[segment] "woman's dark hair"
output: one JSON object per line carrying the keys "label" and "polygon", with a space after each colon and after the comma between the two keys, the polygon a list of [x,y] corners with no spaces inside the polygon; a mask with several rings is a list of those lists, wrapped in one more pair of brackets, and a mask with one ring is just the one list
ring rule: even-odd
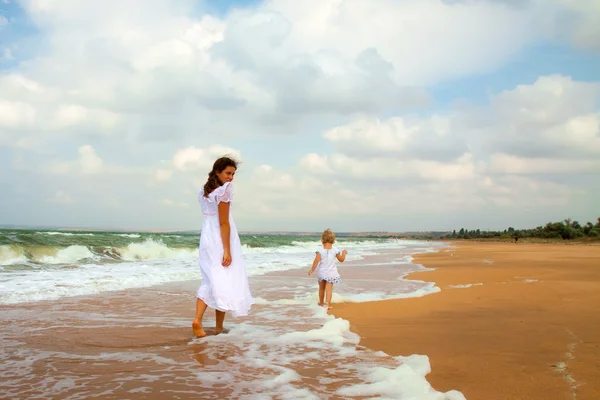
{"label": "woman's dark hair", "polygon": [[204,187],[204,196],[207,197],[213,191],[218,187],[219,187],[223,184],[219,180],[217,174],[220,173],[228,167],[234,167],[237,171],[238,164],[235,160],[229,157],[225,156],[218,159],[214,162],[212,170],[209,172],[207,181]]}

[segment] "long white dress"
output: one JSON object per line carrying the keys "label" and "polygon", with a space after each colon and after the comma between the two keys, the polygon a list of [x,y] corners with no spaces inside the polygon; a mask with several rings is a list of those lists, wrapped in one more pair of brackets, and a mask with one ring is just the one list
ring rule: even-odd
{"label": "long white dress", "polygon": [[230,311],[234,317],[247,315],[254,301],[249,288],[247,274],[240,240],[232,214],[231,207],[229,216],[230,228],[230,249],[232,261],[229,267],[222,266],[222,261],[224,252],[221,237],[218,210],[218,203],[223,202],[231,202],[233,198],[233,188],[230,181],[212,191],[207,198],[202,191],[197,195],[204,215],[199,248],[199,264],[202,276],[202,282],[195,296],[202,300],[211,308],[221,311]]}

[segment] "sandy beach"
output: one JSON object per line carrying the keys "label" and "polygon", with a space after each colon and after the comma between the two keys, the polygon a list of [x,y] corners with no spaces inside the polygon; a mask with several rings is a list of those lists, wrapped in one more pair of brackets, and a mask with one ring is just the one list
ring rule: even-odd
{"label": "sandy beach", "polygon": [[400,299],[354,304],[337,304],[332,314],[350,321],[351,329],[361,336],[361,344],[374,350],[381,350],[391,355],[425,354],[429,357],[433,372],[426,379],[439,391],[458,389],[470,400],[570,399],[587,400],[600,399],[600,286],[600,246],[555,244],[456,242],[441,252],[415,255],[415,262],[436,270],[410,274],[406,279],[433,281],[441,288],[441,292],[418,298]]}

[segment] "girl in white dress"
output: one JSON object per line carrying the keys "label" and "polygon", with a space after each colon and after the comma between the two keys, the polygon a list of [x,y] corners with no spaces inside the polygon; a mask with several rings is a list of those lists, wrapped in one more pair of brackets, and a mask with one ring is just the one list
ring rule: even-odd
{"label": "girl in white dress", "polygon": [[[317,274],[319,287],[319,306],[327,305],[328,309],[331,309],[331,303],[333,284],[342,282],[341,278],[338,272],[336,264],[336,260],[343,263],[347,254],[347,250],[340,251],[338,248],[333,247],[335,240],[335,235],[329,228],[323,232],[321,240],[323,246],[316,251],[316,255],[311,270],[307,273],[310,275],[318,268]],[[326,303],[324,304],[325,291],[327,295]]]}
{"label": "girl in white dress", "polygon": [[238,166],[234,159],[223,157],[216,160],[206,182],[203,189],[198,196],[203,215],[203,222],[200,239],[199,252],[199,263],[202,276],[202,282],[196,294],[196,315],[192,324],[193,332],[196,337],[206,337],[202,324],[202,319],[207,307],[215,309],[216,315],[216,334],[223,332],[223,325],[226,311],[230,311],[234,317],[247,315],[254,301],[250,292],[240,239],[230,210],[233,193],[232,181]]}

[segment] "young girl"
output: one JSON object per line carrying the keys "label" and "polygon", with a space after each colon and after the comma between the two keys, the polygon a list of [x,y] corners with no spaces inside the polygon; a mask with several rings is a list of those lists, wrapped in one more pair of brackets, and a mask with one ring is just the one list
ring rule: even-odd
{"label": "young girl", "polygon": [[333,246],[335,239],[335,235],[330,229],[326,229],[322,235],[321,241],[323,246],[316,251],[316,255],[311,269],[308,273],[309,276],[318,268],[317,274],[319,287],[319,306],[324,306],[325,291],[327,291],[327,296],[326,305],[331,310],[331,303],[333,284],[342,282],[336,266],[336,259],[340,262],[344,262],[347,252],[344,248],[343,252]]}

